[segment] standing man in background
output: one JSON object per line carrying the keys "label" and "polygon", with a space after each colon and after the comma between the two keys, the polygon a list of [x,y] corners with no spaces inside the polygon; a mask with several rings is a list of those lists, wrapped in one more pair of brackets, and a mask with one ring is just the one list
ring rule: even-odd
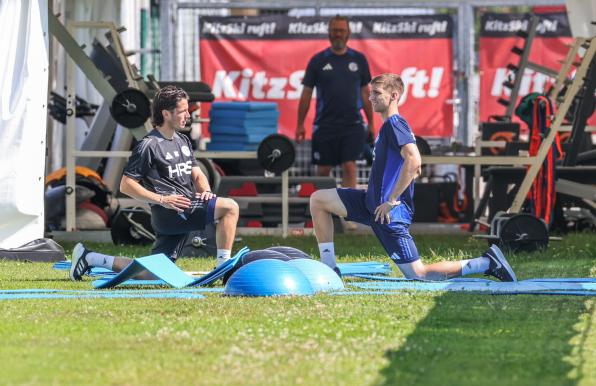
{"label": "standing man in background", "polygon": [[[371,78],[368,62],[363,54],[346,46],[350,33],[348,18],[337,15],[329,21],[328,30],[331,46],[313,56],[308,63],[303,81],[303,87],[298,110],[296,134],[296,140],[301,143],[305,138],[305,131],[304,121],[309,109],[313,91],[316,87],[317,98],[316,113],[313,126],[312,143],[312,161],[317,167],[317,176],[329,176],[333,166],[342,165],[342,187],[355,188],[357,175],[356,160],[362,152],[367,135],[373,137],[373,113],[369,98],[368,84]],[[368,127],[364,125],[361,109],[365,111]]]}

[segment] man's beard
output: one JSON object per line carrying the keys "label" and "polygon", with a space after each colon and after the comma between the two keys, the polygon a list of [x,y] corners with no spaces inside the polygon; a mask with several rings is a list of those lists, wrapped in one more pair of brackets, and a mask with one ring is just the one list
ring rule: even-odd
{"label": "man's beard", "polygon": [[334,50],[339,51],[343,50],[346,46],[346,42],[344,40],[340,39],[333,39],[331,43]]}

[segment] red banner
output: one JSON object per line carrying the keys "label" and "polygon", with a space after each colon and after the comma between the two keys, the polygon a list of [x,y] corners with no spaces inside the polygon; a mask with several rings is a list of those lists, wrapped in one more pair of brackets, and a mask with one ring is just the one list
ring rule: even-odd
{"label": "red banner", "polygon": [[[298,102],[302,88],[301,83],[307,63],[314,54],[329,46],[326,33],[327,20],[316,18],[304,18],[296,19],[279,15],[267,17],[245,18],[231,18],[201,17],[200,22],[201,38],[200,47],[201,79],[212,87],[217,101],[265,101],[278,103],[280,112],[279,131],[293,138],[295,133]],[[351,21],[352,37],[347,45],[365,54],[368,59],[372,76],[385,72],[400,73],[407,86],[400,102],[400,113],[406,117],[417,135],[432,137],[450,137],[453,131],[453,108],[448,102],[453,96],[454,84],[452,74],[452,21],[447,16],[432,16],[418,17],[389,17],[375,18],[367,17]],[[315,110],[314,97],[306,121],[309,137]],[[380,123],[375,116],[375,127],[380,128]],[[207,107],[202,115],[209,115]]]}
{"label": "red banner", "polygon": [[[527,30],[528,20],[524,15],[498,14],[487,13],[482,16],[479,49],[480,94],[480,122],[490,121],[490,115],[504,115],[507,108],[496,101],[501,97],[509,101],[510,89],[503,86],[503,82],[514,78],[514,74],[506,68],[509,63],[517,66],[521,56],[512,53],[511,49],[515,46],[523,48],[525,40],[515,35],[518,30]],[[558,72],[561,67],[561,62],[566,56],[573,39],[570,33],[566,13],[547,13],[540,15],[540,21],[537,27],[537,33],[532,43],[529,58],[531,62],[550,68]],[[556,79],[526,68],[521,82],[516,107],[522,97],[530,93],[537,92],[541,93],[547,91]],[[516,122],[521,122],[515,115],[512,119]],[[522,123],[521,127],[525,129],[526,125]]]}

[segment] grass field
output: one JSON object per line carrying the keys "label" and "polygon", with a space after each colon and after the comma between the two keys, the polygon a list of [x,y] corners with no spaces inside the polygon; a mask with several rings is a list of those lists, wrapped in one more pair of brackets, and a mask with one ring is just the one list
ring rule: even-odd
{"label": "grass field", "polygon": [[[0,384],[46,384],[171,385],[175,384],[218,385],[499,385],[596,385],[596,324],[593,298],[568,296],[500,295],[407,292],[396,295],[317,296],[281,298],[240,298],[211,294],[200,300],[164,299],[110,299],[22,300],[0,301]],[[535,277],[596,277],[596,237],[592,234],[567,236],[544,252],[508,257],[520,279]],[[68,282],[64,273],[52,270],[51,265],[0,261],[0,287],[4,289],[33,288],[90,289],[89,279],[78,283]],[[474,257],[485,249],[485,244],[466,236],[417,236],[418,248],[425,261]],[[341,262],[371,260],[388,261],[373,236],[340,236],[335,243]],[[290,245],[315,254],[316,242],[311,237],[287,239],[256,237],[243,239],[237,246],[247,245],[252,249],[274,245]],[[148,248],[121,247],[105,244],[87,245],[104,252],[140,256],[148,254]],[[180,264],[185,270],[209,270],[214,260],[184,259]],[[63,244],[69,251],[72,244]]]}

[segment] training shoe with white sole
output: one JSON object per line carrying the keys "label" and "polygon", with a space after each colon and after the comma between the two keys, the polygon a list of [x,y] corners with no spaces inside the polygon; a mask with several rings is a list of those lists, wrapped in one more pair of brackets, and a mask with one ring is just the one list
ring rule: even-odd
{"label": "training shoe with white sole", "polygon": [[82,276],[90,270],[90,267],[85,257],[90,251],[85,248],[82,243],[77,243],[73,249],[71,262],[70,273],[69,275],[72,281],[78,281],[82,280]]}
{"label": "training shoe with white sole", "polygon": [[515,274],[502,252],[497,246],[493,244],[482,256],[489,258],[489,269],[485,273],[485,275],[493,276],[501,281],[508,282],[513,282],[517,281]]}

